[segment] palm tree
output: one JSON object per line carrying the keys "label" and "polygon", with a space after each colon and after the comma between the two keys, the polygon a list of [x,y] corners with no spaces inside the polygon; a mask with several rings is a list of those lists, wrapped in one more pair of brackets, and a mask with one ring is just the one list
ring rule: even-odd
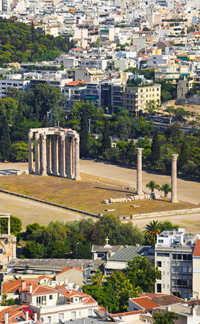
{"label": "palm tree", "polygon": [[105,276],[104,275],[102,272],[103,271],[97,270],[95,274],[91,277],[91,282],[92,284],[98,286],[96,287],[101,287],[104,281]]}
{"label": "palm tree", "polygon": [[158,235],[161,231],[160,224],[161,223],[156,220],[153,220],[153,221],[146,225],[145,230],[145,237],[149,244],[154,245],[155,245],[157,237],[157,233]]}
{"label": "palm tree", "polygon": [[171,192],[171,188],[169,184],[165,184],[161,186],[160,190],[164,192],[164,197],[166,198],[169,192]]}
{"label": "palm tree", "polygon": [[159,185],[154,182],[156,181],[151,180],[153,181],[150,181],[147,185],[146,183],[146,187],[150,189],[152,194],[153,192],[154,194],[155,189],[160,190],[160,186]]}

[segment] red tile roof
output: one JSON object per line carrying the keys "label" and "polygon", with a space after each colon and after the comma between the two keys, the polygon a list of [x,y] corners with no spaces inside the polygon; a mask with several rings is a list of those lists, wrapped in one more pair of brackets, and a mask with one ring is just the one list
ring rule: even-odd
{"label": "red tile roof", "polygon": [[70,290],[70,291],[64,286],[56,286],[56,289],[64,295],[65,297],[70,298],[75,297],[77,296],[82,298],[82,302],[83,304],[87,304],[87,305],[89,304],[96,303],[95,299],[93,299],[93,297],[82,292],[74,290]]}
{"label": "red tile roof", "polygon": [[[76,267],[67,267],[69,268],[65,268],[60,271],[62,272],[57,273],[56,276],[57,276],[63,273],[67,272],[71,270],[74,270],[82,272],[84,271],[80,268]],[[76,82],[78,81],[73,81]]]}
{"label": "red tile roof", "polygon": [[144,311],[142,310],[136,310],[128,312],[120,313],[111,314],[112,317],[119,317],[120,315],[120,317],[132,315],[137,314],[144,314]]}
{"label": "red tile roof", "polygon": [[172,304],[181,303],[185,303],[185,300],[182,299],[176,296],[172,295],[165,294],[159,293],[143,293],[138,296],[143,297],[148,297],[154,302],[161,306],[172,305]]}
{"label": "red tile roof", "polygon": [[31,284],[33,288],[38,286],[38,279],[19,279],[15,280],[9,281],[3,283],[3,293],[14,293],[18,291],[22,291],[22,283],[24,280],[25,284],[25,289],[23,290],[28,290],[30,284]]}
{"label": "red tile roof", "polygon": [[142,308],[144,309],[142,310],[150,310],[156,308],[160,307],[158,306],[160,305],[152,301],[150,297],[144,296],[146,297],[142,297],[132,298],[132,301],[136,304]]}
{"label": "red tile roof", "polygon": [[50,287],[44,286],[37,286],[36,288],[32,290],[32,293],[29,292],[27,293],[33,296],[42,295],[57,293],[59,292],[55,289]]}
{"label": "red tile roof", "polygon": [[76,86],[81,84],[85,84],[87,82],[83,80],[75,80],[77,81],[73,81],[66,84],[68,86]]}
{"label": "red tile roof", "polygon": [[12,306],[6,307],[2,310],[0,312],[0,323],[4,323],[4,317],[7,312],[8,314],[8,323],[11,324],[17,322],[19,322],[18,318],[20,318],[24,320],[25,322],[25,314],[28,310],[30,320],[33,319],[33,313],[30,308],[29,306],[22,306],[14,305]]}
{"label": "red tile roof", "polygon": [[197,241],[196,239],[195,247],[193,252],[193,256],[200,256],[200,239],[198,239]]}
{"label": "red tile roof", "polygon": [[47,279],[51,279],[49,280],[53,279],[49,276],[43,275],[41,276],[40,277],[39,275],[38,280]]}

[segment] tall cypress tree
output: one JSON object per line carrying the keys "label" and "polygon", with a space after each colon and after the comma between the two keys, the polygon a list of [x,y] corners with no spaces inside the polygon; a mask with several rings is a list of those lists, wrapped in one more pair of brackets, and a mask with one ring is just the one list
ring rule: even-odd
{"label": "tall cypress tree", "polygon": [[87,114],[85,114],[83,113],[81,117],[80,126],[80,156],[82,157],[86,157],[88,156],[89,142],[88,122]]}
{"label": "tall cypress tree", "polygon": [[190,152],[188,144],[185,142],[183,142],[181,146],[180,152],[178,160],[178,169],[180,169],[181,170],[188,161],[190,156]]}
{"label": "tall cypress tree", "polygon": [[8,160],[9,160],[10,149],[11,145],[10,135],[8,123],[4,115],[1,115],[0,120],[1,131],[0,134],[0,149],[1,157],[3,161]]}
{"label": "tall cypress tree", "polygon": [[109,124],[107,120],[105,120],[104,125],[103,135],[102,142],[102,153],[106,151],[105,150],[109,149],[110,147],[111,149],[111,141],[109,135],[110,131],[109,133]]}
{"label": "tall cypress tree", "polygon": [[152,140],[151,151],[151,161],[153,165],[156,165],[158,162],[160,158],[160,144],[158,136],[158,133],[155,133]]}

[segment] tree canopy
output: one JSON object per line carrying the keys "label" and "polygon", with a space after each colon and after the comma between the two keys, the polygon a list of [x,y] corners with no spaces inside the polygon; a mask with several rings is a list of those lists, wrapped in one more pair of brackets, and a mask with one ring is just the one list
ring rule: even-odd
{"label": "tree canopy", "polygon": [[50,35],[46,35],[41,31],[36,29],[32,23],[32,25],[28,25],[20,22],[8,20],[0,18],[0,66],[12,62],[32,62],[48,60],[53,60],[59,55],[63,52],[68,52],[71,46],[70,42],[68,37],[64,38],[60,36],[54,37]]}

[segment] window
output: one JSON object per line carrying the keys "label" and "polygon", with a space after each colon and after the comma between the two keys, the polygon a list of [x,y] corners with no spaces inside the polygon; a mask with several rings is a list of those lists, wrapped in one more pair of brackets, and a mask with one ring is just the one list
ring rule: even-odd
{"label": "window", "polygon": [[162,262],[161,261],[157,261],[157,266],[160,267],[162,266]]}
{"label": "window", "polygon": [[162,287],[160,283],[158,283],[157,286],[157,292],[160,293],[162,292]]}
{"label": "window", "polygon": [[88,309],[88,316],[92,316],[93,314],[93,313],[92,309]]}
{"label": "window", "polygon": [[49,299],[52,300],[53,299],[53,295],[49,295]]}
{"label": "window", "polygon": [[76,320],[76,311],[72,311],[71,314],[71,320]]}
{"label": "window", "polygon": [[157,252],[157,256],[164,257],[169,257],[169,253],[163,253]]}
{"label": "window", "polygon": [[62,321],[64,321],[64,313],[59,313],[58,318],[59,316],[59,322]]}

